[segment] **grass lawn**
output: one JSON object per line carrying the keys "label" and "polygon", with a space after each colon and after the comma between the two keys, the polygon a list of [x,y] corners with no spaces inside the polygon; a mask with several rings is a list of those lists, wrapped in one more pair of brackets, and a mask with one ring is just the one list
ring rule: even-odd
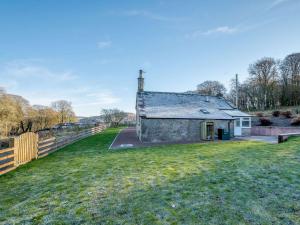
{"label": "grass lawn", "polygon": [[175,145],[138,149],[109,151],[108,147],[118,131],[117,129],[110,129],[102,133],[85,139],[71,145],[49,156],[20,167],[16,170],[0,177],[0,224],[300,224],[300,138],[294,138],[284,144],[274,145],[252,142],[234,142],[205,144]]}

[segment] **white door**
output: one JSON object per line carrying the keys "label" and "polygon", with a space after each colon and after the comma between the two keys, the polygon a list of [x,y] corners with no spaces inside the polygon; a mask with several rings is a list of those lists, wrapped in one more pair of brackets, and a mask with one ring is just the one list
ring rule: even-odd
{"label": "white door", "polygon": [[234,136],[240,136],[242,135],[241,124],[241,118],[236,118],[234,122]]}

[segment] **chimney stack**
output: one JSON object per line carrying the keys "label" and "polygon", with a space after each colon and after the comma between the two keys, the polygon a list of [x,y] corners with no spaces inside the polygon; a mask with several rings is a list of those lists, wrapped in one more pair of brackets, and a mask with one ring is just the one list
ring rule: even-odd
{"label": "chimney stack", "polygon": [[138,92],[143,92],[144,90],[144,80],[143,73],[146,73],[142,70],[139,70],[138,85]]}

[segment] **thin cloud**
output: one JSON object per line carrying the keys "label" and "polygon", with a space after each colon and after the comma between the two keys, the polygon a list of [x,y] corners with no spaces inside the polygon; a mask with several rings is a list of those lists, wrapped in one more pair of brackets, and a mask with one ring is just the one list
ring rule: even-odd
{"label": "thin cloud", "polygon": [[100,105],[105,106],[114,104],[120,101],[120,98],[119,98],[115,96],[109,91],[102,91],[100,92],[96,92],[87,94],[86,96],[94,100],[92,102],[88,102],[85,104],[92,105]]}
{"label": "thin cloud", "polygon": [[268,9],[272,9],[286,2],[291,1],[289,0],[274,0],[271,4]]}
{"label": "thin cloud", "polygon": [[267,25],[276,21],[278,19],[276,18],[271,18],[271,19],[263,21],[258,23],[254,23],[250,24],[245,22],[246,23],[241,23],[233,27],[226,26],[222,26],[212,29],[206,31],[198,30],[195,31],[185,35],[186,38],[189,39],[194,39],[207,36],[227,35],[230,35],[238,33],[248,32],[252,30],[254,30]]}
{"label": "thin cloud", "polygon": [[207,36],[214,35],[223,34],[223,35],[236,33],[238,30],[238,29],[234,27],[225,26],[221,26],[216,28],[207,30],[208,31],[197,30],[191,33],[186,35],[187,38],[197,38],[203,36]]}
{"label": "thin cloud", "polygon": [[104,59],[102,59],[96,62],[100,65],[104,65],[108,64],[112,62],[112,60]]}
{"label": "thin cloud", "polygon": [[71,72],[67,71],[54,71],[46,67],[33,62],[25,62],[15,61],[0,65],[0,87],[3,87],[9,93],[20,95],[29,100],[32,105],[49,105],[54,101],[61,99],[65,99],[72,102],[72,104],[77,115],[97,115],[102,108],[118,107],[121,101],[122,96],[109,90],[95,84],[91,85],[88,79],[69,81],[77,78],[77,76]]}
{"label": "thin cloud", "polygon": [[31,64],[26,62],[10,62],[5,65],[3,70],[0,74],[4,74],[8,76],[13,77],[16,79],[22,79],[33,78],[46,80],[63,81],[68,81],[73,80],[78,78],[79,77],[72,72],[70,71],[55,71],[51,70],[48,68],[43,66]]}
{"label": "thin cloud", "polygon": [[17,81],[15,80],[5,80],[1,79],[0,82],[0,91],[2,87],[3,88],[5,89],[3,90],[8,90],[17,88],[19,85]]}
{"label": "thin cloud", "polygon": [[78,76],[73,74],[72,72],[65,72],[61,74],[60,80],[63,81],[67,81],[74,80],[78,78]]}
{"label": "thin cloud", "polygon": [[97,42],[97,47],[100,49],[108,48],[111,47],[112,43],[111,41],[101,41]]}
{"label": "thin cloud", "polygon": [[45,87],[34,90],[35,91],[29,90],[24,90],[16,92],[12,92],[8,91],[10,93],[18,94],[24,97],[29,100],[32,105],[43,105],[50,106],[52,102],[61,99],[65,99],[72,102],[72,105],[77,115],[87,115],[88,112],[84,111],[88,108],[96,113],[102,108],[117,107],[117,104],[122,100],[108,89],[104,89],[97,91],[95,87],[89,88],[91,87],[84,87],[78,86],[74,88],[67,88],[63,89],[59,88],[54,91],[48,91],[53,86],[46,88]]}
{"label": "thin cloud", "polygon": [[124,11],[118,14],[122,15],[120,16],[137,17],[142,17],[153,20],[165,22],[174,22],[179,21],[186,20],[186,18],[176,17],[170,17],[154,13],[149,11],[143,10],[127,10],[129,11]]}
{"label": "thin cloud", "polygon": [[264,21],[258,22],[260,23],[246,24],[241,24],[238,26],[237,27],[239,32],[245,32],[257,29],[265,26],[274,22],[278,20],[278,18],[272,18]]}
{"label": "thin cloud", "polygon": [[203,33],[205,35],[220,34],[231,34],[236,32],[237,30],[236,28],[232,28],[228,26],[220,26],[222,27],[218,27],[214,29],[209,30]]}
{"label": "thin cloud", "polygon": [[99,114],[101,109],[104,108],[111,108],[118,107],[118,103],[119,105],[121,101],[121,98],[111,91],[107,89],[104,89],[100,87],[90,87],[90,88],[80,95],[81,96],[74,97],[73,105],[76,113],[79,115],[89,116]]}

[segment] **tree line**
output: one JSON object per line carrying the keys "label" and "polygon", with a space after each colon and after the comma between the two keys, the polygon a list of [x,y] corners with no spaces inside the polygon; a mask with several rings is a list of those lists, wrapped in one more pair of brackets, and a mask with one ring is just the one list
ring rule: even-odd
{"label": "tree line", "polygon": [[116,127],[120,126],[121,123],[128,115],[129,114],[125,112],[116,108],[112,108],[114,109],[102,109],[100,116],[106,124],[107,124],[112,127]]}
{"label": "tree line", "polygon": [[[287,56],[283,59],[275,59],[271,57],[264,57],[249,65],[247,79],[243,82],[238,82],[238,107],[243,110],[262,110],[275,109],[284,106],[298,106],[300,103],[300,53],[294,53]],[[198,85],[196,91],[202,94],[217,95],[222,96],[235,103],[236,97],[236,79],[231,79],[231,86],[228,93],[223,84],[217,81],[206,81]]]}
{"label": "tree line", "polygon": [[76,116],[72,108],[72,103],[64,100],[55,101],[49,107],[47,106],[37,105],[31,106],[28,101],[20,96],[8,94],[2,89],[0,89],[0,137],[6,137],[12,135],[17,135],[25,132],[32,131],[34,132],[37,131],[52,127],[57,124],[61,123],[72,122],[76,121]]}

